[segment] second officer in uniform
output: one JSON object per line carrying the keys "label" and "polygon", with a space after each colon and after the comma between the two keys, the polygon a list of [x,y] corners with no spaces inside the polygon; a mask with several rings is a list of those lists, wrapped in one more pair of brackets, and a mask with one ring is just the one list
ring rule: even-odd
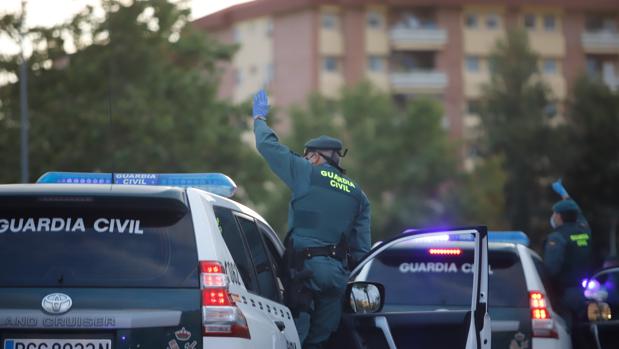
{"label": "second officer in uniform", "polygon": [[267,162],[272,171],[281,179],[292,192],[288,216],[288,234],[286,240],[287,279],[286,302],[293,312],[299,336],[304,348],[321,348],[338,325],[341,315],[342,299],[351,267],[370,249],[370,206],[367,198],[357,183],[345,176],[339,162],[345,154],[341,141],[331,137],[321,136],[306,143],[304,157],[299,156],[280,143],[275,133],[266,123],[269,107],[267,94],[262,90],[254,97],[253,106],[254,130],[257,149]]}

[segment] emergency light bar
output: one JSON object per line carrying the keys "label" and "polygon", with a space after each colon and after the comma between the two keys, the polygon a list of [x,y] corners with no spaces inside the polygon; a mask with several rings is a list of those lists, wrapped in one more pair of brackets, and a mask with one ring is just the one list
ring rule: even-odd
{"label": "emergency light bar", "polygon": [[488,231],[488,242],[500,242],[520,244],[526,246],[530,246],[530,241],[528,237],[524,232],[520,231]]}
{"label": "emergency light bar", "polygon": [[[521,244],[525,246],[530,246],[530,241],[527,235],[521,231],[488,231],[488,242],[499,242]],[[416,241],[424,242],[434,242],[457,241],[474,241],[474,236],[470,234],[458,234],[454,235],[446,234],[440,234],[421,238]],[[413,229],[409,229],[403,232],[406,233],[416,230]]]}
{"label": "emergency light bar", "polygon": [[40,177],[36,182],[40,184],[105,184],[128,185],[171,186],[186,188],[190,187],[204,190],[219,195],[226,197],[232,197],[236,193],[237,187],[233,180],[224,174],[218,173],[195,173],[187,174],[177,173],[165,174],[143,173],[98,173],[76,172],[47,172]]}

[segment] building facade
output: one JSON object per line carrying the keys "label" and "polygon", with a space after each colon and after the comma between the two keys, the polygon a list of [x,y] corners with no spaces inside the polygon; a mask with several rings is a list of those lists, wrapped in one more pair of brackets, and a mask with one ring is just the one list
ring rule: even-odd
{"label": "building facade", "polygon": [[[441,101],[445,111],[445,124],[453,137],[466,139],[474,137],[479,118],[476,112],[482,85],[489,81],[492,66],[488,58],[498,39],[502,38],[509,28],[522,28],[528,32],[531,46],[540,57],[539,65],[543,77],[551,88],[555,102],[550,107],[560,115],[571,84],[582,73],[597,76],[614,89],[619,89],[619,0],[306,0],[258,0],[235,6],[196,20],[194,24],[224,42],[239,44],[239,49],[231,63],[225,66],[220,92],[222,97],[238,101],[245,100],[261,87],[268,87],[275,105],[284,108],[303,103],[310,92],[316,91],[336,99],[342,87],[367,80],[393,95],[396,101],[405,101],[418,95],[430,96]],[[281,129],[288,128],[285,122]]]}

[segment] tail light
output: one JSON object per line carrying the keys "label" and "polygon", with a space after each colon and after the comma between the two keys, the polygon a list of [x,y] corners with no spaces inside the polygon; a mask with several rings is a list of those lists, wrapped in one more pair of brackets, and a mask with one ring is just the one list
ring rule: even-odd
{"label": "tail light", "polygon": [[533,337],[550,338],[558,338],[558,336],[554,321],[552,318],[543,293],[539,291],[530,291],[529,295],[533,333]]}
{"label": "tail light", "polygon": [[241,310],[236,305],[234,301],[231,297],[228,289],[229,281],[220,262],[213,261],[200,261],[200,276],[202,299],[202,311],[203,335],[205,336],[251,338],[247,321]]}

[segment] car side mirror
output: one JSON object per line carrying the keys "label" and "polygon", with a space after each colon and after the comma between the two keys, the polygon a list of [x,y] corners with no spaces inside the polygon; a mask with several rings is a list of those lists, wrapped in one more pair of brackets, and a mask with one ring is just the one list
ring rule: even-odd
{"label": "car side mirror", "polygon": [[348,284],[344,298],[349,300],[349,305],[352,312],[364,314],[367,313],[375,313],[381,311],[383,307],[385,290],[383,285],[379,283],[369,282],[355,282]]}
{"label": "car side mirror", "polygon": [[590,302],[587,306],[587,316],[590,321],[610,321],[612,318],[612,313],[609,304],[602,302]]}

